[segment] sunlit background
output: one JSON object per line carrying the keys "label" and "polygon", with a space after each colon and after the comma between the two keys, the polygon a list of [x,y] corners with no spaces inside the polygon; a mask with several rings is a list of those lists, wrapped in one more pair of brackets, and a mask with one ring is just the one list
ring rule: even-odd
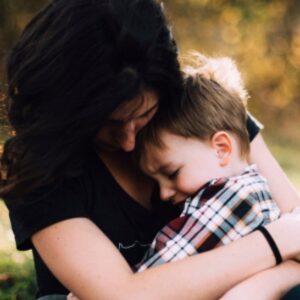
{"label": "sunlit background", "polygon": [[[263,134],[273,153],[294,184],[300,189],[300,119],[300,5],[296,0],[274,1],[235,1],[215,0],[211,1],[201,0],[164,0],[164,7],[182,56],[186,55],[191,50],[197,50],[211,56],[231,56],[238,64],[251,97],[249,101],[249,109],[265,126]],[[9,229],[9,224],[4,206],[0,201],[0,299],[34,299],[32,292],[34,285],[33,281],[27,278],[31,271],[31,263],[27,263],[29,255],[23,256],[14,251],[13,237]],[[38,11],[47,0],[0,0],[0,100],[4,98],[5,84],[3,73],[4,60],[10,48],[20,31],[26,24],[34,12]],[[6,131],[3,125],[1,133],[1,141],[5,140]]]}

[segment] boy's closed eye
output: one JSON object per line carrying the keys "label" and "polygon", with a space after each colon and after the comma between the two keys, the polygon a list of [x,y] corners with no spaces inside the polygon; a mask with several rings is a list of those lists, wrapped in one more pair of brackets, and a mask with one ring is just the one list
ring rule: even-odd
{"label": "boy's closed eye", "polygon": [[175,180],[179,174],[180,169],[177,169],[177,170],[170,172],[167,174],[167,178],[170,180]]}

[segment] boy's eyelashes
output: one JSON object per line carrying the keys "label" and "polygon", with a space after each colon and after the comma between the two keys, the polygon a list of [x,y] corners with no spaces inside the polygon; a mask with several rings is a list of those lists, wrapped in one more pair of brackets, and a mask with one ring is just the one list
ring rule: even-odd
{"label": "boy's eyelashes", "polygon": [[172,180],[176,179],[179,173],[179,170],[181,169],[178,169],[172,172],[170,172],[167,174],[167,178],[171,180]]}

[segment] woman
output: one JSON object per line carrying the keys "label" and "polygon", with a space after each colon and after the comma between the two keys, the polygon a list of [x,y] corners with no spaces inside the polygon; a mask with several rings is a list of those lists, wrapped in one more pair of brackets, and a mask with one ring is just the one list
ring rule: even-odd
{"label": "woman", "polygon": [[[40,296],[73,292],[81,299],[214,299],[219,297],[239,282],[256,273],[273,267],[275,260],[266,241],[260,233],[256,232],[228,246],[138,274],[133,274],[130,267],[139,261],[158,229],[177,213],[172,207],[167,207],[158,201],[153,182],[141,174],[130,162],[130,151],[134,149],[136,133],[149,122],[158,109],[165,110],[170,102],[180,98],[182,85],[176,46],[166,23],[160,6],[152,0],[56,0],[43,9],[27,26],[11,53],[8,62],[9,102],[9,117],[16,134],[6,143],[2,160],[3,167],[7,170],[7,179],[3,179],[1,194],[10,210],[11,220],[18,248],[33,250]],[[299,199],[274,161],[258,132],[258,126],[249,118],[249,132],[252,137],[252,160],[257,163],[262,172],[269,180],[275,198],[283,211],[289,211],[300,203]],[[283,219],[269,225],[268,229],[275,238],[284,260],[300,256],[300,245],[292,239],[300,232],[299,216],[295,214],[289,219]],[[288,261],[279,267],[288,270],[292,268],[299,272],[298,264]],[[276,179],[282,184],[278,190]]]}

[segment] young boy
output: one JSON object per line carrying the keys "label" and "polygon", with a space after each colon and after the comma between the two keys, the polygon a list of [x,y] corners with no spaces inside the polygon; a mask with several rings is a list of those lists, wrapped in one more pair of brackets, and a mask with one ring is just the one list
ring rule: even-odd
{"label": "young boy", "polygon": [[[255,165],[248,165],[249,141],[246,126],[246,113],[245,104],[247,96],[242,84],[240,75],[232,61],[226,58],[218,59],[210,59],[198,54],[197,60],[200,67],[187,69],[185,73],[185,93],[181,101],[170,108],[168,115],[156,115],[153,120],[140,134],[137,141],[136,157],[142,169],[159,183],[161,199],[183,208],[181,215],[161,229],[140,264],[136,266],[135,271],[140,272],[148,268],[196,254],[230,242],[247,234],[259,227],[280,217],[280,210],[272,199],[265,179],[258,174]],[[274,278],[278,279],[278,273],[267,270],[241,283],[223,296],[221,300],[252,299],[253,291],[256,299],[278,299],[282,292],[282,287],[273,287]],[[295,274],[288,275],[281,271],[290,281],[284,288],[288,290],[295,282]],[[71,293],[67,300],[80,300]]]}
{"label": "young boy", "polygon": [[246,111],[245,104],[247,96],[242,84],[240,75],[232,61],[228,58],[210,59],[199,54],[197,57],[198,67],[186,69],[185,75],[185,93],[182,99],[171,107],[168,114],[161,115],[157,114],[149,126],[139,135],[137,156],[140,166],[144,172],[153,178],[159,183],[161,199],[183,207],[181,215],[162,228],[156,237],[141,263],[135,268],[137,272],[168,262],[175,261],[194,254],[209,250],[217,246],[227,244],[276,219],[281,215],[279,209],[272,199],[265,179],[259,175],[254,165],[248,165],[249,141],[246,126]]}

